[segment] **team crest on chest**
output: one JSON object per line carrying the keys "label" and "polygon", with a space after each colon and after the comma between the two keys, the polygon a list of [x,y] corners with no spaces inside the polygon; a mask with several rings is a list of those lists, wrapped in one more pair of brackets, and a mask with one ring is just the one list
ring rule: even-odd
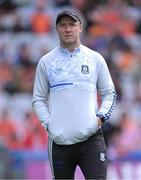
{"label": "team crest on chest", "polygon": [[84,74],[88,74],[89,72],[89,66],[87,65],[81,65],[81,72]]}

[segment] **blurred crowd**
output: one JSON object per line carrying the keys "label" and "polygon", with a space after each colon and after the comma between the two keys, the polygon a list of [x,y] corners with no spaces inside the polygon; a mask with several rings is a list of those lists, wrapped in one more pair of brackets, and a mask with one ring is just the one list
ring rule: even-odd
{"label": "blurred crowd", "polygon": [[32,100],[32,92],[36,66],[41,56],[48,52],[58,45],[58,38],[55,31],[55,18],[58,12],[64,9],[72,9],[76,10],[82,15],[84,23],[84,30],[81,37],[82,43],[99,52],[104,56],[109,68],[116,88],[118,98],[116,106],[111,118],[103,127],[105,139],[108,147],[109,159],[121,158],[131,152],[141,151],[141,143],[140,139],[141,135],[141,0],[135,0],[61,0],[0,0],[0,146],[5,146],[11,150],[24,149],[35,150],[39,149],[42,150],[47,148],[47,134],[32,110],[31,104]]}

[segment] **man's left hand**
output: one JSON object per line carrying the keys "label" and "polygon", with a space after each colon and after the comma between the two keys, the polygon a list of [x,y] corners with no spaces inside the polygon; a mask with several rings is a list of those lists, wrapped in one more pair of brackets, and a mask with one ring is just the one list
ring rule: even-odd
{"label": "man's left hand", "polygon": [[98,126],[101,126],[103,124],[100,118],[98,117],[97,116]]}

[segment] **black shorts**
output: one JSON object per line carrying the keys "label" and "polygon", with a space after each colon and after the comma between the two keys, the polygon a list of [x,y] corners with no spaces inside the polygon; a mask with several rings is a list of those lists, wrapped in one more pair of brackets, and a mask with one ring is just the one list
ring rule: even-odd
{"label": "black shorts", "polygon": [[101,129],[99,129],[96,134],[90,137],[86,140],[82,142],[71,145],[59,145],[55,143],[49,138],[49,142],[48,151],[50,165],[53,177],[53,179],[74,179],[75,171],[77,165],[79,166],[85,178],[85,179],[102,180],[106,179],[107,171],[107,163],[106,146],[104,140],[103,134]]}

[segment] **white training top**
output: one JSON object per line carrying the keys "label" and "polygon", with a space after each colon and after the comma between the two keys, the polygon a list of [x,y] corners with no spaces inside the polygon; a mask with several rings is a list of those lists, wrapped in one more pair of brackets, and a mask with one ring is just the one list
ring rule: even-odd
{"label": "white training top", "polygon": [[[96,115],[100,114],[104,115],[105,119],[109,119],[114,106],[116,97],[115,90],[107,65],[103,57],[99,53],[94,51],[83,45],[81,45],[72,52],[68,50],[61,47],[57,47],[47,54],[42,57],[39,62],[37,66],[33,94],[33,100],[32,104],[35,112],[39,118],[42,124],[49,132],[49,136],[53,139],[55,143],[60,144],[72,144],[83,141],[95,133],[99,129]],[[97,88],[102,98],[101,108],[98,108],[97,99]]]}

